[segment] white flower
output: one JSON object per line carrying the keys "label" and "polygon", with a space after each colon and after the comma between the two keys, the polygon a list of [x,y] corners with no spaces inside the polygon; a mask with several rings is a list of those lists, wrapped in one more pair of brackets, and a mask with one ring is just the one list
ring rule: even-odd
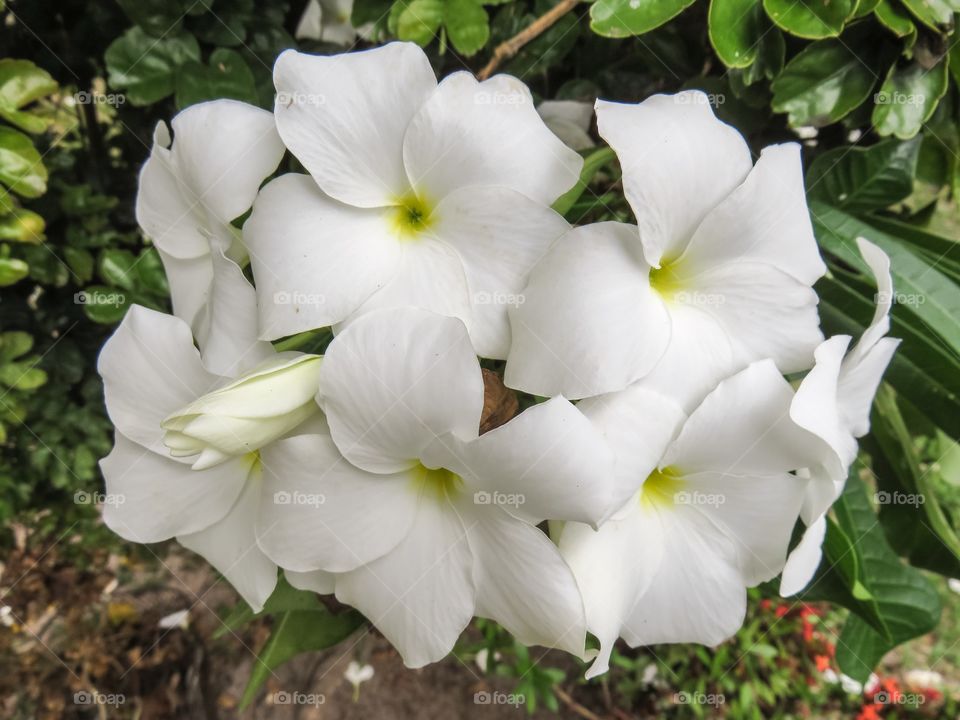
{"label": "white flower", "polygon": [[[489,299],[517,297],[530,269],[569,226],[547,206],[576,182],[583,160],[550,132],[536,113],[529,90],[517,79],[502,74],[481,83],[464,71],[448,76],[439,85],[423,50],[411,43],[394,43],[372,50],[333,56],[311,56],[287,50],[275,61],[276,125],[284,142],[311,175],[284,174],[264,187],[244,228],[258,291],[262,336],[268,339],[343,322],[379,307],[416,306],[462,319],[479,355],[505,359],[511,337],[505,303]],[[321,295],[323,302],[273,302],[278,293],[294,298]]]}
{"label": "white flower", "polygon": [[320,41],[343,45],[349,45],[354,41],[358,34],[362,35],[366,34],[362,27],[359,31],[351,24],[351,16],[353,5],[353,0],[309,0],[295,31],[295,38],[299,40],[303,39]]}
{"label": "white flower", "polygon": [[914,690],[919,691],[929,689],[938,689],[944,686],[944,677],[938,672],[926,669],[913,669],[905,672],[905,681],[908,687]]}
{"label": "white flower", "polygon": [[413,308],[376,310],[350,324],[330,344],[322,365],[320,398],[331,434],[304,435],[278,441],[263,450],[266,493],[285,498],[323,496],[324,503],[286,502],[263,508],[257,524],[260,547],[281,566],[294,586],[335,593],[339,600],[357,608],[397,647],[407,665],[414,668],[444,658],[474,614],[495,619],[526,644],[556,646],[581,655],[585,636],[582,602],[573,577],[549,538],[533,524],[549,516],[596,523],[609,513],[611,493],[603,480],[613,461],[602,439],[578,410],[561,397],[530,408],[506,424],[477,437],[484,395],[481,371],[464,325],[458,320]]}
{"label": "white flower", "polygon": [[260,610],[276,584],[277,567],[257,546],[253,526],[261,503],[262,453],[277,436],[290,430],[292,425],[319,410],[312,399],[318,385],[319,358],[297,353],[274,354],[262,359],[259,346],[236,361],[243,366],[261,362],[236,379],[211,373],[197,352],[188,326],[180,319],[133,305],[100,354],[98,369],[103,379],[107,411],[116,429],[114,449],[100,462],[108,494],[123,501],[104,505],[104,522],[122,537],[139,543],[157,542],[173,537],[211,562],[255,610]]}
{"label": "white flower", "polygon": [[595,143],[589,134],[590,127],[593,116],[593,107],[590,103],[568,100],[542,101],[537,107],[537,111],[548,128],[571,149],[579,151],[594,147]]}
{"label": "white flower", "polygon": [[231,99],[196,104],[179,113],[172,121],[174,136],[172,144],[168,128],[161,121],[155,129],[153,149],[140,174],[136,213],[139,224],[158,248],[169,281],[174,314],[190,324],[210,370],[220,373],[236,372],[233,361],[250,347],[258,336],[256,326],[243,320],[256,314],[256,296],[236,262],[247,255],[231,222],[251,208],[261,182],[277,168],[284,151],[270,112]]}
{"label": "white flower", "polygon": [[374,677],[374,668],[368,664],[361,665],[355,661],[351,661],[344,673],[344,677],[352,684],[355,689],[359,689],[359,685],[364,682],[368,681]]}
{"label": "white flower", "polygon": [[814,347],[822,340],[812,283],[826,271],[813,235],[805,198],[798,144],[767,146],[754,167],[747,145],[737,131],[715,118],[704,93],[689,91],[674,95],[656,95],[635,106],[598,101],[596,108],[599,133],[617,153],[623,169],[624,190],[639,227],[612,221],[576,228],[558,242],[533,271],[524,293],[525,302],[510,311],[513,337],[505,377],[506,385],[537,394],[580,398],[619,390],[641,378],[647,386],[680,400],[690,410],[719,379],[755,360],[771,357],[784,374],[809,368]]}
{"label": "white flower", "polygon": [[783,573],[780,590],[782,596],[794,595],[808,585],[820,563],[826,527],[825,514],[842,492],[850,467],[856,458],[858,446],[857,439],[870,431],[869,415],[871,406],[882,376],[900,341],[886,336],[889,329],[889,314],[893,296],[889,257],[877,246],[863,238],[857,238],[858,247],[877,283],[877,304],[872,321],[852,350],[846,352],[852,337],[845,335],[834,336],[824,341],[815,351],[816,364],[802,381],[791,405],[791,416],[795,422],[821,440],[818,453],[812,456],[809,471],[811,477],[801,516],[807,528],[801,541],[792,552]]}
{"label": "white flower", "polygon": [[783,566],[806,482],[790,472],[806,463],[809,444],[787,415],[793,391],[770,360],[763,360],[721,382],[685,420],[680,407],[637,385],[618,393],[582,401],[578,407],[605,434],[615,453],[615,484],[627,502],[598,531],[579,523],[566,523],[558,540],[559,548],[573,570],[584,597],[588,629],[601,641],[600,653],[587,674],[588,678],[606,672],[613,643],[621,636],[632,646],[662,643],[696,642],[714,646],[736,632],[745,616],[746,588],[775,577]]}

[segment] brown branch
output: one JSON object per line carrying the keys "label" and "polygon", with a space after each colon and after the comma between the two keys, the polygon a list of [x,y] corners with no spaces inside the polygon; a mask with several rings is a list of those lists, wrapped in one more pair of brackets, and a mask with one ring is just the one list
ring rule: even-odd
{"label": "brown branch", "polygon": [[511,58],[517,54],[523,46],[535,39],[552,26],[563,16],[574,8],[580,0],[559,0],[561,1],[546,13],[535,20],[527,27],[516,35],[500,44],[495,48],[492,58],[487,64],[477,75],[479,80],[485,80],[493,74],[502,62]]}
{"label": "brown branch", "polygon": [[554,694],[568,707],[576,714],[588,720],[602,720],[600,717],[573,699],[569,694],[559,687],[554,687]]}

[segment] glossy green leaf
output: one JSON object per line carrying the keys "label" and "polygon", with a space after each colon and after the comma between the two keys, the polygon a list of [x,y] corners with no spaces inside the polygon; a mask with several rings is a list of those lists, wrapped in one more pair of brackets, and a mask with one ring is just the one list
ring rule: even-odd
{"label": "glossy green leaf", "polygon": [[176,76],[176,101],[178,108],[182,109],[196,103],[215,99],[228,98],[256,104],[258,98],[253,74],[242,55],[234,50],[220,47],[211,54],[208,66],[193,60],[186,61],[178,68]]}
{"label": "glossy green leaf", "polygon": [[97,323],[110,325],[118,323],[124,316],[131,303],[130,293],[122,289],[101,285],[93,285],[76,294],[75,299],[78,304],[82,304],[84,312],[90,320]]}
{"label": "glossy green leaf", "polygon": [[917,30],[910,15],[904,10],[902,5],[894,2],[894,0],[880,0],[874,11],[877,18],[881,23],[899,37],[916,36]]}
{"label": "glossy green leaf", "polygon": [[[744,85],[750,86],[762,80],[774,80],[784,70],[786,47],[783,33],[777,28],[770,26],[764,28],[760,38],[756,60],[741,72]],[[764,101],[764,110],[767,110],[768,101]]]}
{"label": "glossy green leaf", "polygon": [[562,215],[566,215],[585,191],[594,177],[602,168],[615,160],[616,156],[611,148],[601,148],[593,151],[585,157],[583,166],[577,184],[554,202],[552,206],[555,211]]}
{"label": "glossy green leaf", "polygon": [[596,33],[608,37],[626,37],[643,34],[662,25],[693,4],[694,0],[596,0],[590,10],[591,27]]}
{"label": "glossy green leaf", "polygon": [[941,26],[949,25],[954,12],[960,11],[960,4],[953,0],[899,0],[916,18],[929,27],[939,31]]}
{"label": "glossy green leaf", "polygon": [[433,40],[443,20],[444,10],[444,0],[399,0],[395,6],[396,18],[396,28],[395,32],[399,40],[414,42],[424,47]]}
{"label": "glossy green leaf", "polygon": [[14,192],[25,197],[34,198],[46,192],[47,170],[40,155],[29,136],[10,127],[0,126],[0,182],[8,187]]}
{"label": "glossy green leaf", "polygon": [[791,60],[771,85],[773,92],[772,106],[775,112],[788,113],[790,124],[795,127],[808,125],[823,126],[837,121],[859,106],[869,97],[875,82],[875,77],[870,67],[846,42],[832,39],[812,43]]}
{"label": "glossy green leaf", "polygon": [[36,359],[31,362],[12,362],[0,365],[0,385],[14,390],[27,391],[34,390],[47,382],[47,375],[43,370],[36,367]]}
{"label": "glossy green leaf", "polygon": [[855,213],[885,208],[904,199],[911,193],[920,146],[920,138],[902,142],[895,139],[886,140],[870,147],[836,148],[817,157],[806,174],[808,198],[822,200],[837,208]]}
{"label": "glossy green leaf", "polygon": [[56,91],[58,87],[56,81],[44,70],[27,60],[5,58],[0,61],[0,116],[29,133],[37,133],[45,131],[49,120],[21,110],[27,105]]}
{"label": "glossy green leaf", "polygon": [[186,34],[161,38],[152,38],[139,27],[133,27],[109,45],[104,56],[108,72],[108,81],[111,86],[124,91],[127,99],[134,105],[149,105],[174,93],[177,69],[186,61],[200,61],[200,51],[196,40],[192,35]]}
{"label": "glossy green leaf", "polygon": [[0,334],[0,363],[5,363],[19,358],[27,353],[33,348],[34,342],[33,338],[29,333],[22,331],[7,331]]}
{"label": "glossy green leaf", "polygon": [[919,132],[925,122],[929,120],[947,89],[948,81],[947,61],[943,59],[930,69],[925,69],[916,61],[904,67],[893,66],[876,97],[876,104],[872,117],[872,123],[880,135],[894,135],[904,139],[911,138]]}
{"label": "glossy green leaf", "polygon": [[29,267],[27,263],[21,260],[14,258],[0,258],[0,287],[8,286],[13,284],[24,278],[29,272]]}
{"label": "glossy green leaf", "polygon": [[839,35],[845,24],[857,7],[857,0],[763,0],[763,6],[771,20],[779,27],[795,36],[811,39],[820,39]]}
{"label": "glossy green leaf", "polygon": [[708,30],[711,43],[722,62],[728,67],[741,68],[749,66],[756,60],[762,35],[764,30],[763,12],[760,0],[711,0],[708,18]]}
{"label": "glossy green leaf", "polygon": [[921,572],[903,563],[890,547],[871,507],[862,482],[852,474],[842,495],[833,508],[838,524],[851,539],[857,549],[871,593],[875,597],[883,620],[890,633],[889,639],[868,624],[865,620],[853,614],[848,617],[837,643],[836,658],[841,671],[860,682],[864,682],[885,654],[895,646],[932,630],[940,619],[941,603],[936,590]]}
{"label": "glossy green leaf", "polygon": [[444,26],[450,41],[456,51],[465,56],[473,55],[485,46],[490,36],[489,18],[485,9],[477,0],[446,0],[443,12]]}
{"label": "glossy green leaf", "polygon": [[27,243],[39,243],[43,241],[44,237],[45,222],[42,216],[32,211],[21,208],[17,208],[10,212],[0,216],[0,240]]}
{"label": "glossy green leaf", "polygon": [[101,278],[111,285],[131,291],[135,289],[137,259],[129,250],[107,249],[102,252],[99,259],[98,270]]}

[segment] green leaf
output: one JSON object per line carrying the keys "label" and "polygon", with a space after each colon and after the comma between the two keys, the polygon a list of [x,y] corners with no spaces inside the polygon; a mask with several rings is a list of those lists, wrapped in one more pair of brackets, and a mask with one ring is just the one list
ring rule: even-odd
{"label": "green leaf", "polygon": [[898,37],[906,37],[911,36],[916,37],[917,30],[909,14],[905,11],[901,5],[895,3],[891,0],[880,0],[875,9],[874,12],[878,20]]}
{"label": "green leaf", "polygon": [[169,287],[161,258],[155,248],[145,248],[139,255],[136,265],[136,269],[139,285],[142,289],[165,298],[169,293]]}
{"label": "green leaf", "polygon": [[34,363],[22,362],[11,362],[0,366],[0,384],[15,390],[26,391],[36,389],[47,382],[47,375],[43,370],[34,367]]}
{"label": "green leaf", "polygon": [[101,278],[111,285],[131,291],[135,289],[136,267],[137,259],[130,251],[115,249],[105,249],[100,256],[98,266],[98,271]]}
{"label": "green leaf", "polygon": [[489,39],[490,34],[489,19],[486,11],[477,0],[446,0],[444,12],[444,26],[451,43],[460,55],[471,56],[484,47]]}
{"label": "green leaf", "polygon": [[872,123],[880,135],[894,135],[903,139],[911,138],[919,132],[924,124],[933,114],[948,85],[947,59],[943,59],[930,69],[925,69],[916,61],[905,67],[893,66],[876,97],[876,104],[872,116]]}
{"label": "green leaf", "polygon": [[109,45],[104,56],[108,72],[108,82],[113,87],[125,90],[126,98],[134,105],[150,105],[174,93],[177,69],[186,61],[200,61],[200,50],[195,38],[188,34],[157,39],[149,36],[139,27],[133,27]]}
{"label": "green leaf", "polygon": [[920,145],[920,137],[906,142],[890,139],[866,148],[856,147],[842,147],[831,150],[817,157],[806,174],[808,198],[826,201],[837,208],[856,213],[885,208],[906,198],[912,191]]}
{"label": "green leaf", "polygon": [[181,109],[203,101],[226,98],[257,104],[258,98],[253,74],[240,52],[225,48],[219,48],[211,54],[208,66],[192,59],[184,62],[176,72],[176,105]]}
{"label": "green leaf", "polygon": [[258,660],[254,665],[240,703],[240,709],[246,708],[252,701],[273,670],[299,653],[325,649],[342,641],[364,623],[364,617],[355,611],[350,610],[334,615],[321,605],[314,609],[293,610],[277,615],[267,643],[258,654]]}
{"label": "green leaf", "polygon": [[791,60],[771,85],[773,92],[772,106],[775,112],[788,113],[791,126],[823,126],[838,121],[860,105],[868,98],[876,80],[870,66],[846,43],[839,40],[831,39],[812,43]]}
{"label": "green leaf", "polygon": [[34,198],[45,193],[48,174],[41,157],[28,136],[17,130],[0,125],[0,181],[13,191],[25,197]]}
{"label": "green leaf", "polygon": [[131,303],[130,294],[120,289],[102,285],[93,285],[76,294],[75,299],[78,304],[82,304],[84,312],[91,321],[102,324],[113,325],[122,319]]}
{"label": "green leaf", "polygon": [[597,34],[607,37],[626,37],[643,34],[662,25],[693,4],[694,0],[596,0],[590,9],[591,27]]}
{"label": "green leaf", "polygon": [[29,272],[29,267],[27,263],[21,260],[13,258],[0,258],[0,287],[8,286],[17,282],[26,276]]}
{"label": "green leaf", "polygon": [[763,5],[768,15],[775,24],[784,30],[796,36],[811,39],[820,39],[839,35],[845,24],[857,7],[857,0],[763,0]]}
{"label": "green leaf", "polygon": [[764,29],[762,8],[759,0],[711,0],[708,18],[708,29],[710,41],[722,62],[728,67],[741,68],[750,66],[756,59]]}
{"label": "green leaf", "polygon": [[953,12],[960,11],[960,5],[950,0],[899,0],[917,18],[923,23],[934,30],[939,31],[941,26],[949,25],[951,21]]}
{"label": "green leaf", "polygon": [[572,188],[557,199],[552,206],[555,211],[562,215],[566,215],[585,191],[594,177],[603,167],[616,160],[616,156],[611,148],[601,148],[591,152],[585,159],[578,181]]}
{"label": "green leaf", "polygon": [[34,342],[33,338],[29,333],[22,331],[7,331],[0,334],[0,363],[5,363],[18,358],[26,354],[33,348]]}
{"label": "green leaf", "polygon": [[360,27],[368,23],[379,23],[389,14],[392,4],[390,0],[354,0],[351,13],[351,24],[355,27]]}
{"label": "green leaf", "polygon": [[401,40],[414,42],[421,46],[425,46],[432,41],[443,20],[444,10],[444,0],[439,0],[399,0],[395,6],[396,18],[396,36]]}
{"label": "green leaf", "polygon": [[836,656],[841,671],[863,684],[885,654],[895,646],[932,630],[938,623],[941,610],[940,598],[936,590],[921,572],[903,563],[889,546],[867,498],[862,482],[853,473],[848,480],[843,494],[833,507],[839,525],[850,538],[858,551],[870,589],[890,634],[889,640],[857,615],[849,615],[839,638]]}
{"label": "green leaf", "polygon": [[16,207],[12,212],[0,216],[0,240],[27,243],[41,243],[44,239],[45,220],[40,215],[32,211]]}
{"label": "green leaf", "polygon": [[20,110],[25,106],[56,91],[58,87],[56,81],[44,70],[27,60],[5,59],[0,60],[0,116],[29,133],[43,132],[49,124],[47,119]]}
{"label": "green leaf", "polygon": [[185,9],[181,0],[116,0],[130,20],[154,37],[162,37],[168,34],[177,34],[181,27]]}

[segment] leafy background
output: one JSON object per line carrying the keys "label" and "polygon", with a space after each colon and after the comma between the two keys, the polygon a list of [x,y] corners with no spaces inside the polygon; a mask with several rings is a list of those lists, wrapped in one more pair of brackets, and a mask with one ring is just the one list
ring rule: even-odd
{"label": "leafy background", "polygon": [[[810,212],[830,273],[817,286],[825,332],[859,334],[872,316],[876,288],[855,248],[854,238],[865,235],[891,255],[896,293],[892,335],[903,339],[874,407],[872,432],[830,519],[823,565],[803,596],[779,605],[774,585],[753,590],[747,626],[721,648],[658,648],[618,653],[609,679],[584,686],[575,665],[547,667],[491,623],[477,622],[456,653],[466,664],[485,656],[488,676],[504,676],[531,710],[544,707],[591,717],[657,710],[680,716],[791,717],[805,711],[878,713],[891,717],[955,712],[954,694],[885,705],[821,682],[825,667],[864,683],[877,665],[913,657],[957,681],[953,595],[943,579],[960,577],[960,543],[954,521],[960,509],[960,266],[956,194],[960,187],[960,52],[955,31],[959,0],[388,0],[355,0],[351,18],[360,48],[399,38],[423,45],[440,75],[464,68],[480,73],[509,72],[529,83],[538,99],[638,101],[654,93],[697,87],[708,93],[719,116],[743,132],[755,154],[768,143],[802,141]],[[306,3],[257,0],[21,0],[0,4],[0,398],[0,512],[9,564],[0,584],[0,598],[12,606],[23,586],[9,569],[47,568],[51,557],[86,578],[99,574],[104,548],[144,573],[165,551],[125,547],[99,524],[94,494],[102,489],[96,463],[112,445],[95,364],[98,349],[132,302],[168,310],[166,281],[158,256],[132,217],[138,170],[149,151],[153,126],[193,103],[225,96],[272,108],[271,66],[278,52],[291,47],[317,53],[343,52],[343,46],[292,37]],[[260,658],[241,700],[256,703],[276,666],[302,652],[328,647],[355,631],[364,621],[282,586],[261,618],[241,606],[225,612],[220,636],[252,631]],[[619,168],[609,148],[589,149],[581,182],[556,205],[574,223],[631,218],[619,185]],[[666,677],[671,687],[724,695],[723,707],[678,701],[655,678]],[[82,654],[62,662],[76,679],[105,682]],[[13,708],[28,718],[44,703],[21,684]],[[327,334],[291,342],[319,348]],[[922,503],[877,502],[896,497],[922,498]],[[81,711],[56,705],[63,717]]]}

